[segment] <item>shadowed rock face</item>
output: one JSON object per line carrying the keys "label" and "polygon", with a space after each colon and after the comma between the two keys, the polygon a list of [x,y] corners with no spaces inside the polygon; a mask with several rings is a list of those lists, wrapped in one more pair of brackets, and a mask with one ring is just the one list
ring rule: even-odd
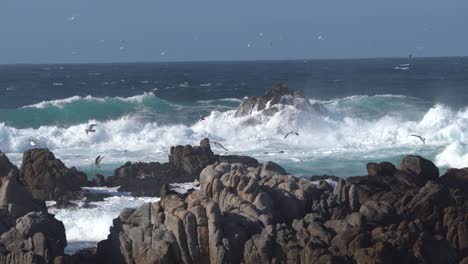
{"label": "shadowed rock face", "polygon": [[209,140],[205,138],[201,141],[199,146],[176,146],[171,148],[168,163],[151,162],[149,163],[142,162],[132,163],[128,162],[115,170],[114,175],[106,179],[106,185],[110,187],[121,186],[119,190],[129,192],[137,196],[159,196],[161,187],[163,184],[179,182],[190,182],[198,179],[201,171],[207,166],[221,160],[232,163],[242,163],[252,165],[259,165],[258,161],[251,157],[231,155],[229,156],[223,156],[215,155],[211,150]]}
{"label": "shadowed rock face", "polygon": [[0,151],[0,177],[8,175],[11,169],[12,170],[18,171],[18,168],[10,162],[8,158],[5,154]]}
{"label": "shadowed rock face", "polygon": [[76,170],[74,167],[68,168],[47,149],[31,149],[23,153],[23,159],[19,179],[27,188],[34,198],[44,200],[48,200],[69,199],[80,193],[80,187],[87,185],[87,178],[85,174]]}
{"label": "shadowed rock face", "polygon": [[466,190],[453,188],[445,182],[464,181],[463,172],[451,171],[440,180],[432,162],[417,156],[404,157],[398,169],[390,163],[368,164],[369,175],[339,180],[335,188],[324,181],[317,183],[287,175],[281,167],[273,163],[254,166],[222,162],[207,166],[200,174],[201,189],[184,195],[168,193],[157,203],[146,204],[138,209],[125,209],[115,221],[108,239],[99,243],[98,256],[103,263],[429,263],[457,263],[468,256],[468,207]]}
{"label": "shadowed rock face", "polygon": [[56,260],[56,264],[64,254],[64,249],[67,243],[63,223],[55,219],[54,216],[45,212],[31,212],[16,220],[16,224],[12,226],[9,230],[1,234],[0,239],[0,263],[13,263],[17,264],[30,263],[54,263]]}

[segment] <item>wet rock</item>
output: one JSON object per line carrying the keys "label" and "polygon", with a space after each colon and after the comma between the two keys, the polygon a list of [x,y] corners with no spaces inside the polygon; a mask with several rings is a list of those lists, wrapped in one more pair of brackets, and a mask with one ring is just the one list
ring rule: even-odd
{"label": "wet rock", "polygon": [[399,170],[408,172],[414,175],[418,180],[416,181],[420,187],[421,186],[424,185],[426,181],[431,180],[437,181],[439,178],[439,169],[430,161],[419,156],[411,155],[407,155],[409,156],[404,157],[401,162],[399,166]]}
{"label": "wet rock", "polygon": [[74,167],[68,168],[47,149],[31,149],[23,153],[23,159],[19,179],[21,183],[25,185],[34,198],[44,200],[55,200],[64,197],[71,199],[80,193],[81,187],[87,185],[87,178],[85,174],[76,170]]}
{"label": "wet rock", "polygon": [[6,210],[12,217],[17,218],[22,216],[31,211],[46,211],[46,207],[44,202],[39,200],[34,199],[24,186],[17,180],[17,171],[12,169],[9,173],[8,176],[0,177],[0,209]]}
{"label": "wet rock", "polygon": [[16,225],[0,236],[0,263],[53,263],[54,259],[64,255],[64,249],[66,245],[65,230],[63,224],[51,215],[45,212],[31,212],[16,220]]}
{"label": "wet rock", "polygon": [[93,185],[99,187],[106,186],[106,182],[104,176],[100,174],[96,174],[93,178],[92,181]]}

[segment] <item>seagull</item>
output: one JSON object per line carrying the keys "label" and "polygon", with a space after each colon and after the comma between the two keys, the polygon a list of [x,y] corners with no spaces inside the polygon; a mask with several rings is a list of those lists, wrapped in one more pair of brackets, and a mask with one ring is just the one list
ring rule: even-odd
{"label": "seagull", "polygon": [[423,137],[419,135],[411,135],[411,136],[419,138],[423,143],[424,145],[426,142],[426,138]]}
{"label": "seagull", "polygon": [[28,140],[30,141],[30,145],[32,146],[36,146],[37,145],[37,141],[33,139],[29,138]]}
{"label": "seagull", "polygon": [[168,52],[167,51],[163,51],[162,53],[161,51],[161,56],[166,56],[164,55]]}
{"label": "seagull", "polygon": [[199,119],[200,121],[204,121],[205,119],[208,115],[202,115],[199,111]]}
{"label": "seagull", "polygon": [[227,151],[230,151],[223,146],[223,145],[218,142],[213,142],[214,145],[219,147]]}
{"label": "seagull", "polygon": [[79,15],[74,16],[76,15],[69,17],[68,19],[69,21],[73,21],[77,19],[79,16]]}
{"label": "seagull", "polygon": [[320,35],[316,38],[319,40],[323,40],[323,36],[321,35]]}
{"label": "seagull", "polygon": [[99,168],[100,168],[100,162],[103,160],[104,156],[100,157],[102,156],[98,155],[95,160],[95,161],[94,165]]}
{"label": "seagull", "polygon": [[126,45],[126,41],[125,40],[121,40],[120,50],[123,51],[124,50]]}
{"label": "seagull", "polygon": [[294,131],[291,131],[287,133],[284,137],[285,140],[290,134],[294,134],[298,136],[299,136],[299,133]]}
{"label": "seagull", "polygon": [[95,131],[94,126],[95,128],[96,124],[91,124],[88,126],[89,127],[85,129],[86,134],[88,134],[90,132],[94,133]]}

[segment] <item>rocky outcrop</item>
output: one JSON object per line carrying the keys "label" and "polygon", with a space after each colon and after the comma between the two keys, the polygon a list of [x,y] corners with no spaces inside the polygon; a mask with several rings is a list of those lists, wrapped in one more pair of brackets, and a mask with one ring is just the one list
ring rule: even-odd
{"label": "rocky outcrop", "polygon": [[54,154],[47,149],[32,149],[25,152],[24,151],[22,165],[20,171],[19,181],[25,185],[34,198],[44,200],[50,200],[69,199],[79,194],[81,190],[80,187],[88,185],[86,174],[80,172],[73,167],[68,169],[60,160],[55,158]]}
{"label": "rocky outcrop", "polygon": [[64,254],[64,249],[66,245],[65,229],[62,223],[54,218],[54,216],[44,212],[31,212],[17,219],[15,224],[7,231],[2,233],[0,237],[0,263],[11,264],[36,263],[58,263]]}
{"label": "rocky outcrop", "polygon": [[[314,177],[319,183],[290,176],[277,164],[271,163],[255,166],[222,162],[207,166],[200,174],[201,189],[184,195],[166,192],[160,202],[147,204],[138,209],[125,209],[115,221],[108,239],[99,243],[98,256],[103,263],[457,263],[468,256],[468,228],[467,193],[461,188],[454,189],[443,180],[438,178],[438,171],[432,162],[417,156],[407,156],[398,168],[389,163],[368,164],[369,175],[338,180],[335,187],[327,182],[330,178]],[[461,180],[459,176],[451,180]]]}
{"label": "rocky outcrop", "polygon": [[15,219],[22,216],[31,211],[46,211],[46,207],[44,201],[33,199],[31,195],[23,185],[18,181],[17,176],[18,178],[17,171],[11,170],[8,175],[0,178],[0,210],[5,210],[11,216]]}
{"label": "rocky outcrop", "polygon": [[263,111],[264,114],[268,115],[272,115],[279,111],[278,104],[287,105],[291,105],[299,109],[308,111],[325,112],[326,110],[323,106],[317,103],[313,104],[306,100],[302,91],[290,90],[287,85],[283,84],[279,84],[266,91],[264,95],[257,97],[249,97],[243,100],[237,110],[235,116],[239,117],[243,116],[247,116],[256,111]]}
{"label": "rocky outcrop", "polygon": [[129,162],[116,169],[113,176],[107,177],[106,181],[106,185],[110,187],[120,186],[119,191],[131,192],[134,196],[160,196],[160,189],[163,184],[182,182],[191,182],[198,178],[203,168],[218,161],[223,161],[231,163],[241,163],[256,167],[260,163],[252,157],[231,155],[225,156],[215,155],[211,150],[209,140],[206,138],[201,141],[199,146],[175,146],[170,149],[169,162],[165,163],[153,162],[148,163],[142,162],[133,163]]}
{"label": "rocky outcrop", "polygon": [[13,165],[5,154],[6,153],[4,153],[0,151],[0,177],[8,175],[8,174],[11,170],[18,171],[18,168],[14,165]]}

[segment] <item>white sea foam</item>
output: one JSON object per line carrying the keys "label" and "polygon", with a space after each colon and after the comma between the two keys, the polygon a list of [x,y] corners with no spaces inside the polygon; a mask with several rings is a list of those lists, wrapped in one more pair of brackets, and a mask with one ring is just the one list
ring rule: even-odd
{"label": "white sea foam", "polygon": [[[120,212],[123,208],[137,208],[148,202],[155,202],[159,201],[159,198],[153,197],[141,197],[137,198],[128,196],[115,196],[107,198],[102,202],[94,202],[90,204],[95,206],[95,208],[61,209],[49,208],[48,212],[54,214],[57,219],[63,222],[66,230],[67,241],[98,241],[106,239],[113,219],[119,216]],[[54,204],[54,202],[48,202],[48,206]]]}
{"label": "white sea foam", "polygon": [[[327,110],[323,113],[307,109],[303,110],[287,105],[279,106],[280,111],[272,115],[265,115],[260,112],[255,112],[245,117],[235,117],[235,111],[214,111],[204,120],[191,125],[161,125],[155,122],[144,122],[133,116],[127,116],[103,122],[91,120],[85,123],[68,127],[44,126],[34,129],[19,129],[10,127],[0,123],[0,150],[20,157],[19,153],[29,148],[28,137],[38,138],[69,166],[85,166],[91,164],[96,155],[106,154],[105,163],[121,163],[127,161],[166,161],[169,148],[174,145],[197,144],[204,136],[221,143],[234,154],[255,155],[267,151],[275,154],[265,158],[301,164],[329,156],[338,156],[359,159],[364,156],[368,159],[375,158],[368,153],[375,153],[376,157],[394,156],[418,152],[422,148],[420,140],[409,135],[414,134],[422,135],[428,140],[423,150],[435,151],[433,158],[455,141],[466,142],[468,134],[468,109],[457,110],[438,104],[429,108],[424,105],[418,105],[414,98],[388,95],[378,96],[357,96],[321,102]],[[90,122],[99,123],[95,133],[86,135],[83,131]],[[283,138],[284,133],[291,130],[297,130],[301,136]],[[125,98],[121,100],[141,100],[149,94]],[[444,166],[450,163],[441,156],[438,163]],[[57,102],[47,102],[61,104],[67,100],[76,100],[68,98]],[[277,154],[281,150],[289,154]],[[457,155],[464,155],[464,151],[459,151]],[[456,166],[466,164],[462,162]]]}

